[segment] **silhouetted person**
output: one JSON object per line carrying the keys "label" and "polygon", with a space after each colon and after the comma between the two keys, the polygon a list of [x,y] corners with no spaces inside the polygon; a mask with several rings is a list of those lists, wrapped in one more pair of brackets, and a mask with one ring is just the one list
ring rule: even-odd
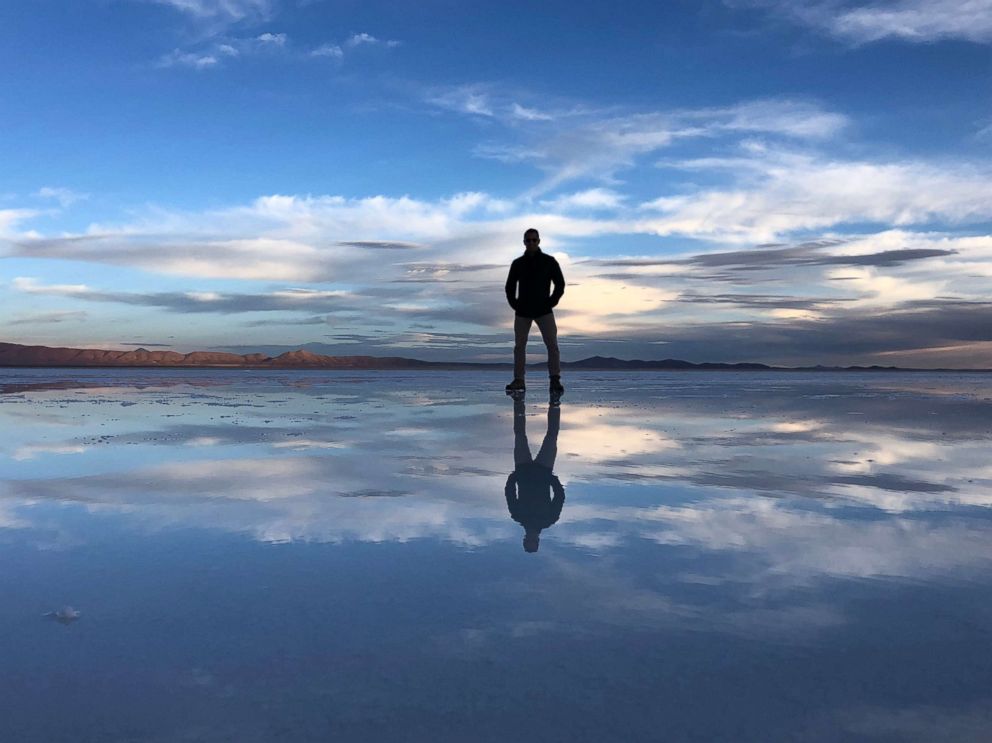
{"label": "silhouetted person", "polygon": [[507,387],[507,392],[524,391],[525,366],[527,341],[532,322],[537,324],[548,352],[548,368],[551,395],[560,395],[565,391],[560,380],[560,359],[555,318],[552,310],[558,303],[564,293],[565,283],[560,267],[555,258],[542,252],[539,247],[540,237],[536,229],[530,228],[524,234],[525,253],[512,262],[505,287],[507,301],[515,312],[514,379]]}
{"label": "silhouetted person", "polygon": [[524,401],[516,399],[514,403],[514,472],[509,475],[505,488],[505,496],[511,517],[525,528],[523,546],[525,551],[532,553],[538,551],[540,532],[558,522],[565,499],[564,488],[553,471],[557,450],[557,441],[560,425],[560,407],[549,406],[547,432],[536,458],[532,459],[525,429],[526,419]]}

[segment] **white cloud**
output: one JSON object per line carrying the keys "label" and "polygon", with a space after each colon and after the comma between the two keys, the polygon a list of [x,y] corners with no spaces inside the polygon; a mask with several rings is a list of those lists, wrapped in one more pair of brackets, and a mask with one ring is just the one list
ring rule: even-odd
{"label": "white cloud", "polygon": [[272,0],[151,0],[151,2],[170,7],[185,14],[196,21],[214,23],[226,25],[245,21],[249,22],[265,20],[272,15],[274,8]]}
{"label": "white cloud", "polygon": [[496,115],[490,96],[483,86],[473,85],[465,85],[433,91],[427,97],[427,102],[440,108],[456,112],[477,116],[492,117]]}
{"label": "white cloud", "polygon": [[621,207],[625,197],[616,191],[604,188],[594,188],[578,192],[563,195],[551,200],[541,201],[542,205],[558,210],[566,211],[573,209],[615,209]]}
{"label": "white cloud", "polygon": [[256,41],[264,45],[270,45],[280,47],[286,46],[287,36],[285,33],[264,33],[256,37]]}
{"label": "white cloud", "polygon": [[[862,397],[874,416],[852,418],[821,400],[822,417],[807,417],[818,395],[776,390],[777,405],[745,409],[730,385],[712,395],[701,394],[695,381],[669,381],[609,406],[572,404],[561,411],[558,469],[569,495],[561,521],[547,537],[606,551],[639,540],[696,548],[701,561],[686,567],[741,588],[751,606],[756,598],[829,578],[908,577],[986,574],[991,560],[988,523],[962,509],[992,503],[992,475],[981,421],[948,440],[937,433],[960,414],[960,406],[939,403],[940,394],[957,396],[962,389],[926,387],[926,399],[890,379]],[[383,409],[373,395],[345,428],[298,427],[300,411],[311,411],[313,398],[332,389],[319,387],[308,393],[292,386],[280,391],[275,408],[237,410],[244,422],[277,418],[273,427],[210,425],[217,402],[237,399],[240,390],[217,388],[206,399],[190,400],[191,425],[184,441],[163,421],[163,436],[146,432],[140,439],[165,443],[154,465],[105,472],[105,456],[91,475],[9,480],[0,495],[19,509],[47,499],[83,503],[95,513],[125,513],[155,530],[178,524],[249,534],[262,541],[398,541],[429,536],[472,545],[519,537],[500,496],[512,459],[511,416],[472,399],[385,393],[391,403]],[[32,427],[8,426],[7,450],[24,458],[79,452],[79,438],[33,440]],[[194,446],[236,445],[236,454],[192,461],[176,445]],[[93,405],[105,407],[108,399],[133,399],[133,388],[94,390]],[[547,428],[542,415],[526,419],[532,451]],[[71,411],[53,412],[52,425],[80,422],[78,404]],[[370,469],[365,455],[386,446],[392,454]],[[985,395],[980,382],[965,382],[966,398],[976,401]],[[903,487],[870,486],[872,475],[887,475]],[[336,452],[331,456],[285,456],[292,450]],[[145,396],[174,398],[176,390],[142,391]],[[288,425],[308,438],[280,436]],[[940,418],[914,415],[936,407]],[[818,391],[843,389],[824,380]],[[851,508],[861,508],[870,518],[852,517]],[[610,485],[609,498],[593,491]]]}
{"label": "white cloud", "polygon": [[614,183],[618,172],[635,166],[642,157],[687,140],[763,135],[798,141],[826,140],[842,131],[849,121],[843,114],[825,110],[814,103],[800,100],[776,99],[749,101],[726,107],[645,112],[607,112],[584,110],[578,107],[550,109],[539,116],[489,86],[464,85],[433,92],[426,97],[430,104],[455,112],[494,119],[506,125],[506,131],[515,141],[490,141],[476,148],[477,155],[507,162],[529,162],[547,173],[545,179],[530,191],[530,196],[543,194],[569,181],[585,178]]}
{"label": "white cloud", "polygon": [[14,229],[19,223],[37,216],[42,213],[34,209],[28,209],[19,208],[15,209],[0,209],[0,237],[14,237]]}
{"label": "white cloud", "polygon": [[954,38],[983,43],[992,42],[992,2],[988,0],[903,0],[892,4],[873,4],[849,10],[838,15],[829,28],[836,34],[860,42],[874,41],[889,37],[894,37],[909,41],[926,42]]}
{"label": "white cloud", "polygon": [[42,187],[34,194],[40,198],[56,200],[62,208],[77,202],[88,198],[88,194],[80,193],[64,187]]}
{"label": "white cloud", "polygon": [[[570,333],[642,333],[690,306],[675,302],[690,280],[708,268],[688,265],[630,265],[617,275],[603,275],[601,266],[575,261],[568,246],[573,239],[607,235],[672,234],[745,243],[873,218],[906,223],[934,218],[968,217],[986,208],[985,181],[934,164],[908,163],[895,166],[823,161],[812,156],[763,152],[734,167],[748,177],[736,187],[656,200],[640,211],[626,206],[621,192],[599,188],[563,195],[533,208],[533,201],[496,199],[484,193],[468,192],[432,201],[401,197],[367,197],[270,195],[227,209],[188,213],[159,211],[127,225],[96,225],[77,235],[8,239],[9,255],[120,265],[187,277],[293,282],[328,282],[355,287],[372,286],[385,293],[373,312],[395,317],[395,308],[408,308],[403,321],[439,311],[459,320],[494,327],[507,322],[498,302],[477,307],[478,288],[503,280],[485,266],[473,271],[421,271],[414,266],[506,265],[519,251],[521,233],[530,226],[541,228],[545,249],[559,257],[569,282],[559,324]],[[992,238],[888,229],[872,235],[852,236],[831,254],[856,256],[905,250],[929,252],[933,257],[905,263],[814,262],[801,267],[768,263],[762,278],[788,281],[795,296],[840,296],[869,308],[942,295],[983,297],[992,262]],[[12,285],[23,292],[158,306],[171,310],[203,311],[181,298],[95,295],[87,285],[57,284],[47,286],[21,276]],[[808,318],[827,309],[801,305],[780,307],[708,305],[706,317],[743,320],[771,314],[781,321]],[[216,309],[223,312],[294,308],[288,299],[313,297],[314,292],[295,288],[279,300],[224,295]],[[684,162],[681,167],[727,168],[726,161]],[[756,274],[737,273],[732,282],[745,288]],[[400,244],[417,246],[403,250],[376,250],[369,247]],[[569,210],[593,211],[594,217],[569,215]],[[692,258],[684,251],[670,260]]]}
{"label": "white cloud", "polygon": [[847,283],[846,288],[859,292],[861,296],[847,306],[853,311],[860,307],[882,306],[891,307],[909,301],[930,299],[943,294],[949,282],[945,279],[921,280],[910,277],[902,277],[870,267],[850,267],[827,272],[827,279],[842,277]]}
{"label": "white cloud", "polygon": [[328,43],[315,48],[309,52],[309,55],[313,57],[326,57],[336,59],[342,59],[344,55],[343,49],[339,45]]}
{"label": "white cloud", "polygon": [[740,103],[729,107],[682,112],[688,120],[702,119],[706,128],[711,131],[738,131],[748,133],[776,134],[801,139],[824,139],[836,135],[848,125],[848,117],[839,113],[825,110],[811,102],[783,99],[768,99]]}
{"label": "white cloud", "polygon": [[16,277],[11,281],[11,285],[18,291],[35,294],[44,294],[66,296],[76,296],[90,292],[88,285],[80,284],[70,285],[66,284],[54,285],[42,285],[35,278],[29,277]]}
{"label": "white cloud", "polygon": [[384,40],[363,32],[354,34],[345,41],[345,45],[352,48],[360,46],[380,46],[393,47],[398,46],[400,42],[395,40]]}
{"label": "white cloud", "polygon": [[885,162],[836,160],[803,152],[775,150],[758,145],[750,147],[748,157],[724,159],[707,158],[668,164],[681,169],[731,173],[737,181],[731,187],[699,191],[677,196],[664,196],[643,206],[662,215],[643,224],[642,228],[664,235],[679,234],[725,241],[767,242],[795,232],[868,221],[894,227],[940,222],[959,224],[992,219],[992,172],[969,165],[915,161]]}
{"label": "white cloud", "polygon": [[657,327],[656,317],[651,314],[677,298],[678,291],[634,284],[617,279],[585,277],[573,269],[566,259],[562,271],[575,280],[566,290],[568,294],[567,305],[556,310],[558,327],[564,334],[621,334],[642,327]]}
{"label": "white cloud", "polygon": [[525,107],[515,102],[511,105],[510,113],[513,118],[521,119],[527,121],[546,121],[554,119],[553,115],[538,110],[534,108]]}
{"label": "white cloud", "polygon": [[312,49],[307,55],[311,57],[341,60],[346,56],[346,50],[350,53],[360,47],[367,46],[379,46],[387,48],[397,47],[401,42],[393,40],[383,40],[366,33],[356,33],[339,43],[328,42]]}
{"label": "white cloud", "polygon": [[162,68],[175,67],[186,67],[196,69],[218,68],[222,61],[266,53],[271,54],[284,51],[289,43],[288,34],[266,32],[250,38],[228,38],[222,43],[209,43],[199,49],[191,50],[176,49],[158,59],[157,66]]}
{"label": "white cloud", "polygon": [[[870,307],[931,298],[944,293],[978,295],[992,265],[989,237],[949,235],[946,226],[972,224],[992,218],[992,177],[979,167],[935,160],[865,161],[836,158],[823,154],[831,138],[848,126],[846,117],[807,101],[775,100],[748,101],[725,107],[624,114],[556,105],[538,116],[519,102],[529,100],[485,85],[435,90],[433,105],[488,120],[484,127],[522,137],[505,145],[507,154],[546,170],[547,178],[536,191],[507,199],[472,191],[426,201],[409,196],[269,195],[227,208],[194,212],[155,210],[124,224],[94,225],[76,234],[6,236],[6,253],[18,257],[91,261],[189,277],[290,282],[337,282],[376,287],[386,295],[381,308],[406,308],[402,321],[445,309],[456,320],[494,326],[505,321],[496,308],[481,309],[467,290],[494,285],[494,269],[413,276],[407,267],[415,261],[407,250],[367,250],[376,245],[416,245],[415,263],[443,265],[505,264],[518,253],[523,228],[538,226],[546,245],[568,268],[569,289],[561,313],[562,326],[574,333],[640,332],[680,311],[673,300],[697,272],[692,267],[627,267],[624,275],[598,275],[599,268],[581,263],[575,239],[611,235],[675,235],[715,242],[749,244],[876,222],[878,233],[851,239],[840,251],[851,253],[937,247],[960,251],[905,266],[803,267],[805,285],[795,288],[796,296],[838,296]],[[574,178],[607,179],[675,142],[694,138],[714,142],[713,151],[723,153],[740,142],[738,154],[665,163],[706,183],[632,206],[620,183],[531,198]],[[817,317],[830,309],[799,306],[751,308],[712,305],[706,316],[742,320],[770,314],[782,322]],[[0,211],[0,230],[28,216],[34,211]],[[87,292],[86,286],[57,285],[46,294]],[[778,282],[796,275],[787,268],[767,277]],[[740,273],[721,279],[747,286],[749,277]],[[22,292],[42,293],[38,283],[20,285]],[[645,253],[663,252],[645,240]],[[266,45],[261,35],[244,43]],[[931,233],[911,232],[922,225]]]}
{"label": "white cloud", "polygon": [[87,447],[77,444],[53,444],[37,443],[35,444],[27,444],[20,446],[11,454],[11,458],[16,461],[23,461],[35,459],[40,455],[54,454],[58,455],[77,454],[86,453]]}
{"label": "white cloud", "polygon": [[869,43],[891,38],[910,42],[927,43],[948,39],[956,39],[979,43],[992,43],[992,0],[891,0],[887,2],[862,3],[854,6],[839,6],[837,2],[781,0],[773,4],[777,11],[808,25],[822,29],[835,36],[856,43]]}
{"label": "white cloud", "polygon": [[206,52],[185,52],[179,49],[174,49],[173,51],[160,57],[156,65],[161,68],[180,67],[187,67],[200,70],[215,67],[218,63],[218,59],[214,54]]}

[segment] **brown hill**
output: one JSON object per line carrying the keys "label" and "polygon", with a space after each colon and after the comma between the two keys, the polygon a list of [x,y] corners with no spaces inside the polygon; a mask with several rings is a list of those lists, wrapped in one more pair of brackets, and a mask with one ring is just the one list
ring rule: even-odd
{"label": "brown hill", "polygon": [[170,351],[152,351],[142,348],[127,351],[19,345],[10,343],[0,343],[0,366],[15,367],[77,367],[82,366],[105,367],[237,367],[294,369],[309,368],[342,369],[388,369],[419,368],[433,365],[427,362],[399,357],[347,356],[325,356],[301,349],[285,353],[273,358],[259,353],[243,355],[219,352],[197,351],[186,354]]}

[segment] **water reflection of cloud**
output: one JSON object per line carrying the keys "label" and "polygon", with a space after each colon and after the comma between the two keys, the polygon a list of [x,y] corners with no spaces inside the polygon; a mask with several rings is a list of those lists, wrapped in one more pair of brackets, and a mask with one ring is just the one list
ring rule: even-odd
{"label": "water reflection of cloud", "polygon": [[[611,388],[589,378],[596,392],[578,390],[562,410],[559,472],[571,495],[551,538],[565,548],[600,554],[619,553],[638,541],[710,555],[734,556],[732,580],[796,586],[824,576],[869,578],[938,574],[987,566],[992,542],[984,519],[965,511],[992,505],[992,470],[987,457],[989,431],[981,385],[956,380],[949,396],[936,380],[934,395],[916,378],[909,389],[886,378],[760,376],[636,375]],[[82,462],[106,453],[78,476],[59,476],[59,469],[31,469],[31,456],[12,462],[3,492],[10,524],[30,524],[33,507],[46,502],[77,503],[93,514],[123,513],[146,529],[182,526],[238,532],[262,541],[395,541],[442,538],[471,548],[517,537],[502,500],[503,483],[513,465],[511,408],[486,396],[484,383],[465,389],[420,389],[397,392],[388,386],[330,376],[258,395],[236,384],[178,394],[175,387],[121,392],[105,386],[82,407],[61,408],[63,397],[25,398],[0,408],[0,417],[21,420],[25,406],[35,405],[47,416],[28,426],[4,425],[6,450],[27,452],[42,439],[49,452],[84,450]],[[724,580],[731,574],[695,566],[683,571],[702,580]],[[529,406],[530,428],[542,431],[546,407]],[[121,397],[139,404],[121,410]],[[245,394],[253,394],[254,406],[243,406]],[[154,455],[130,456],[152,446]]]}
{"label": "water reflection of cloud", "polygon": [[566,448],[558,447],[563,451],[573,454],[580,465],[623,458],[633,460],[639,456],[668,449],[679,449],[679,443],[651,426],[652,421],[648,420],[643,422],[596,406],[574,405],[564,410],[563,423],[567,431],[567,438],[562,437]]}
{"label": "water reflection of cloud", "polygon": [[934,743],[938,741],[946,741],[956,743],[987,743],[992,725],[992,705],[988,699],[967,702],[959,707],[942,707],[931,704],[900,707],[874,707],[863,705],[842,710],[837,713],[842,726],[848,734],[875,740],[898,740],[907,743]]}
{"label": "water reflection of cloud", "polygon": [[86,447],[79,444],[55,444],[33,443],[17,447],[10,456],[13,460],[18,461],[30,460],[43,455],[50,454],[60,455],[73,454],[80,454],[86,452]]}

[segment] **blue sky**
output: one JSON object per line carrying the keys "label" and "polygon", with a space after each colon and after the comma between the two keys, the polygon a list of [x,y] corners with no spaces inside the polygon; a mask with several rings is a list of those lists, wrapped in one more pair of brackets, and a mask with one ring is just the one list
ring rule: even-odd
{"label": "blue sky", "polygon": [[0,107],[0,311],[6,341],[74,346],[268,349],[307,345],[326,352],[485,360],[508,359],[511,317],[501,287],[524,228],[533,225],[562,264],[569,286],[557,312],[566,360],[594,354],[695,360],[992,367],[992,308],[986,301],[992,266],[992,102],[992,0],[633,2],[338,2],[331,0],[36,0],[0,6],[0,63],[6,71]]}

